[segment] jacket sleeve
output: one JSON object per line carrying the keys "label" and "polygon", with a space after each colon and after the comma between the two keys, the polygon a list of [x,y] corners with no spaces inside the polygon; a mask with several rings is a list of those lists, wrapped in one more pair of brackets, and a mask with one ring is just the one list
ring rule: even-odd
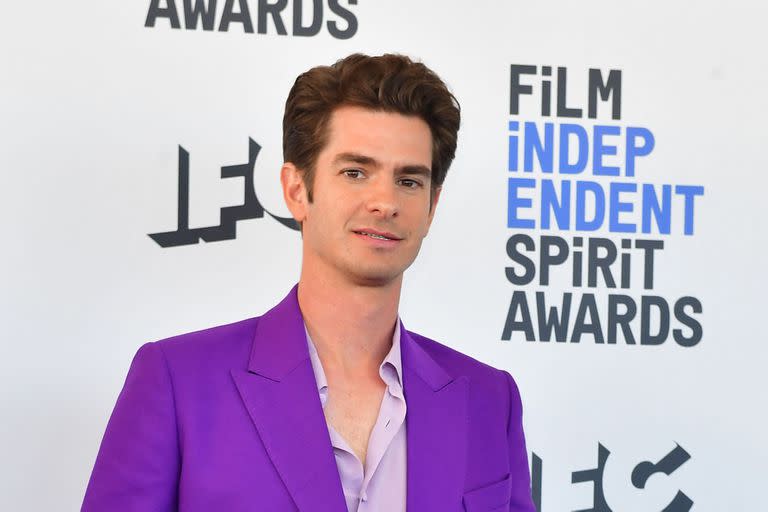
{"label": "jacket sleeve", "polygon": [[177,493],[180,464],[180,456],[173,387],[168,365],[160,345],[156,343],[147,343],[138,350],[132,362],[124,385],[108,423],[85,495],[81,512],[169,512],[177,510]]}
{"label": "jacket sleeve", "polygon": [[522,404],[518,387],[509,372],[503,371],[508,382],[510,405],[507,432],[509,451],[510,475],[512,490],[510,504],[510,512],[536,512],[532,499],[529,466],[522,420]]}

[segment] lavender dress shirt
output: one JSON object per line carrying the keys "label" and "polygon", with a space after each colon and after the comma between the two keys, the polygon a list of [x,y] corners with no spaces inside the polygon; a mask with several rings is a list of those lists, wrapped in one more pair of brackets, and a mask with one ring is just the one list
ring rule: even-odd
{"label": "lavender dress shirt", "polygon": [[[328,429],[348,511],[353,512],[404,512],[406,508],[406,428],[405,419],[407,410],[402,384],[402,368],[400,346],[400,323],[399,318],[394,333],[391,348],[379,367],[379,375],[387,385],[382,400],[378,416],[369,439],[365,467],[343,437],[327,422]],[[328,398],[328,386],[325,374],[315,346],[307,332],[308,349],[321,403],[324,409]]]}

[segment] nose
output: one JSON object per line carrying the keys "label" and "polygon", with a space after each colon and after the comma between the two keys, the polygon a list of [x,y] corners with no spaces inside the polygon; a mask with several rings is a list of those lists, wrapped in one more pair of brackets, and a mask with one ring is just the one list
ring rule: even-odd
{"label": "nose", "polygon": [[368,211],[380,217],[385,218],[396,217],[399,212],[396,184],[389,180],[383,179],[376,179],[376,183],[372,183],[369,189],[369,194],[367,198],[367,205]]}

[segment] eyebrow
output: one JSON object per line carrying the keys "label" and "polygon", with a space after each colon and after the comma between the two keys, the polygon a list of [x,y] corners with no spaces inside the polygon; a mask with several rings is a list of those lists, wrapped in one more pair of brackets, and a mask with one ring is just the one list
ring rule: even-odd
{"label": "eyebrow", "polygon": [[[346,152],[336,155],[332,162],[333,166],[344,163],[353,163],[361,165],[367,165],[373,167],[381,167],[381,164],[375,158],[361,154],[349,152]],[[417,164],[399,166],[395,171],[400,174],[417,175],[427,177],[431,177],[432,171],[429,167]]]}

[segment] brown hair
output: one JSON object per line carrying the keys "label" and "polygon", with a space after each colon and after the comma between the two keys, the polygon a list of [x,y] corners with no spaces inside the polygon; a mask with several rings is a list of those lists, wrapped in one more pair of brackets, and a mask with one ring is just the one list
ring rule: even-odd
{"label": "brown hair", "polygon": [[287,98],[283,120],[283,161],[290,162],[303,171],[309,199],[311,203],[314,170],[318,156],[327,141],[327,126],[332,112],[342,106],[358,106],[374,110],[418,116],[428,124],[432,135],[432,194],[443,182],[455,154],[460,118],[460,108],[457,100],[438,76],[426,66],[403,55],[389,54],[374,57],[361,54],[352,54],[329,66],[314,67],[298,76]]}

